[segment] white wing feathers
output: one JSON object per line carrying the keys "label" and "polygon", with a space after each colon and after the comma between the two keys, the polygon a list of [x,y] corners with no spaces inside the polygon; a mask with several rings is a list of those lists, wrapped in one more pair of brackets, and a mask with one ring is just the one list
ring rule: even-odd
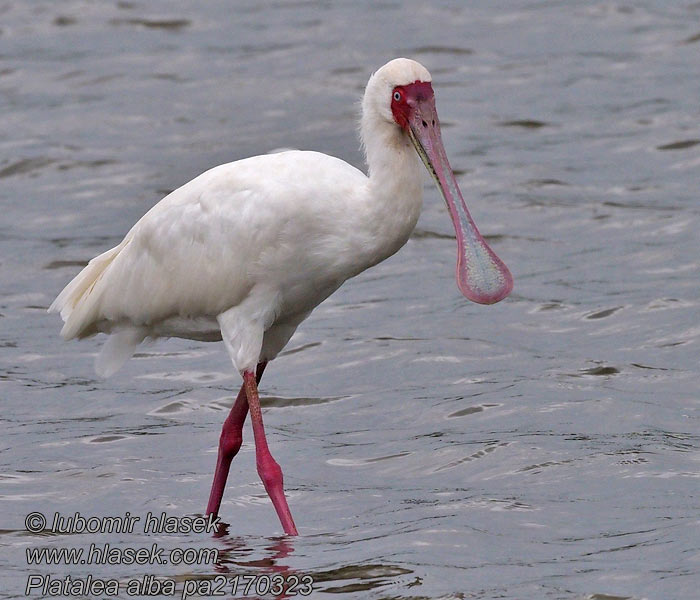
{"label": "white wing feathers", "polygon": [[[247,191],[228,190],[224,199],[219,198],[220,191],[209,184],[213,173],[209,171],[175,191],[156,205],[137,222],[118,246],[93,259],[65,288],[50,307],[50,311],[59,312],[65,323],[61,335],[66,339],[85,337],[123,325],[146,326],[172,316],[213,316],[237,303],[247,291],[242,283],[242,260],[234,255],[245,241],[241,239],[241,227],[232,222],[232,214],[246,212],[244,204],[250,195]],[[221,203],[226,210],[215,208]]]}
{"label": "white wing feathers", "polygon": [[[145,337],[174,336],[211,340],[211,335],[189,334],[178,326],[206,321],[218,332],[217,317],[245,301],[246,310],[233,311],[243,322],[228,329],[241,331],[254,315],[266,332],[278,318],[290,330],[273,346],[283,345],[304,316],[353,272],[339,264],[352,258],[348,243],[361,244],[346,232],[361,231],[349,222],[355,214],[353,192],[362,187],[367,178],[359,171],[337,159],[316,153],[295,151],[255,157],[213,168],[166,196],[135,224],[119,245],[93,259],[61,292],[48,310],[60,313],[65,323],[61,335],[66,339],[87,337],[101,331],[112,334],[96,364],[97,371],[106,376],[117,370]],[[239,344],[228,336],[226,348]]]}

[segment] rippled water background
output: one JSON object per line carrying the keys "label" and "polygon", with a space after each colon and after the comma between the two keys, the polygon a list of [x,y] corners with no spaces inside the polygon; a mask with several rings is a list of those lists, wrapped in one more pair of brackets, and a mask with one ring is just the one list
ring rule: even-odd
{"label": "rippled water background", "polygon": [[[486,598],[693,599],[700,583],[698,422],[700,89],[700,4],[692,1],[304,2],[28,1],[0,1],[0,385],[2,431],[0,459],[2,598],[22,598],[29,573],[128,579],[150,573],[181,582],[221,574],[307,573],[316,579],[315,598]],[[371,71],[399,54],[419,59],[432,71],[446,147],[476,221],[516,276],[512,298],[488,308],[461,298],[453,279],[455,245],[445,208],[426,177],[425,211],[409,244],[393,258],[348,283],[314,313],[267,372],[261,389],[272,452],[284,468],[287,490],[301,537],[286,541],[256,473],[251,431],[233,467],[221,515],[231,524],[228,535],[31,535],[23,529],[27,512],[96,515],[201,515],[208,496],[219,430],[238,383],[222,345],[172,340],[146,347],[117,376],[102,382],[91,368],[102,339],[67,344],[58,339],[59,319],[45,310],[60,289],[91,257],[118,243],[131,225],[162,196],[211,166],[284,146],[317,149],[362,165],[355,133],[358,100]],[[92,541],[119,547],[217,547],[222,565],[29,567],[24,552],[31,547],[88,547]]]}

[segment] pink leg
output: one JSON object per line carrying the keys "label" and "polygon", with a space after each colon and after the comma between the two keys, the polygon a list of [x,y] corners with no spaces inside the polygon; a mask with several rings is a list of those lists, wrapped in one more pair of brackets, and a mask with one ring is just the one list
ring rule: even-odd
{"label": "pink leg", "polygon": [[[245,387],[242,385],[231,411],[223,425],[219,443],[218,455],[214,478],[207,507],[206,514],[218,514],[230,467],[231,462],[240,449],[242,442],[242,429],[248,410],[248,404],[246,396]],[[266,366],[267,362],[261,362],[257,367],[256,381],[259,382]]]}
{"label": "pink leg", "polygon": [[295,525],[284,494],[282,470],[271,455],[267,444],[263,425],[255,375],[250,371],[245,371],[244,376],[244,387],[250,411],[256,447],[256,461],[258,473],[273,504],[286,534],[291,535],[298,535]]}

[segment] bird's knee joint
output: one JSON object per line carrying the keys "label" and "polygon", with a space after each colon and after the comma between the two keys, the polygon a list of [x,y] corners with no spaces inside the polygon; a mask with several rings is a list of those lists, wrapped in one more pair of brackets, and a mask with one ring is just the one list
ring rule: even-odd
{"label": "bird's knee joint", "polygon": [[276,461],[270,457],[270,460],[260,461],[257,464],[258,473],[266,489],[283,485],[283,476],[281,468]]}
{"label": "bird's knee joint", "polygon": [[239,451],[242,444],[242,431],[231,431],[224,427],[221,434],[219,442],[219,450],[225,455],[234,455]]}

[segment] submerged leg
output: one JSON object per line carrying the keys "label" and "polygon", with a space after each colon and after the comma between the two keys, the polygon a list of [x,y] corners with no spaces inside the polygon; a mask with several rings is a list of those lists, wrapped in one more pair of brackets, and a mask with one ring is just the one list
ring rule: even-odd
{"label": "submerged leg", "polygon": [[252,371],[245,371],[244,376],[244,387],[250,410],[256,448],[256,462],[258,473],[273,504],[286,534],[291,535],[298,535],[297,531],[284,494],[283,485],[283,475],[281,469],[270,453],[266,440],[263,424],[257,388],[256,378]]}
{"label": "submerged leg", "polygon": [[[226,420],[223,425],[220,438],[216,468],[206,512],[207,515],[211,514],[218,515],[219,510],[229,471],[231,462],[240,449],[242,442],[242,429],[248,410],[248,404],[244,385],[242,385],[237,397]],[[256,381],[259,382],[266,366],[267,362],[262,362],[257,365]]]}

